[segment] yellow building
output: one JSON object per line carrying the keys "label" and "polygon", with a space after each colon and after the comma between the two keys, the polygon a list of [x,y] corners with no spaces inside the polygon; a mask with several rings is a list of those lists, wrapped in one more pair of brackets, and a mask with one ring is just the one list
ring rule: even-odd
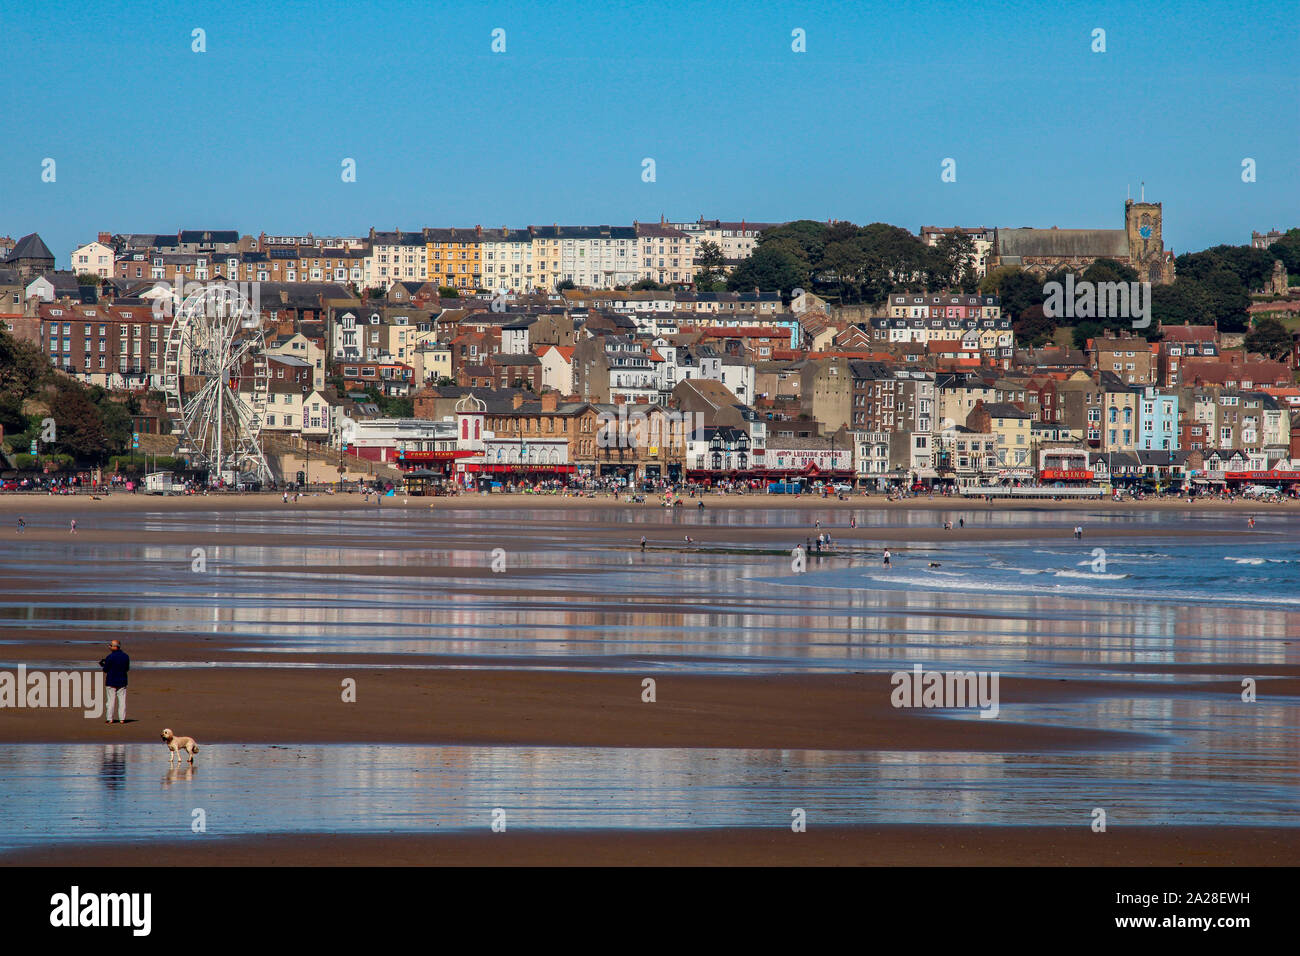
{"label": "yellow building", "polygon": [[474,290],[482,287],[482,244],[481,227],[469,228],[425,229],[424,234],[427,248],[429,280],[443,286],[447,286],[461,290]]}
{"label": "yellow building", "polygon": [[995,434],[997,461],[999,468],[1016,469],[1032,469],[1032,416],[1011,403],[987,403],[979,402],[968,417],[967,426],[975,431]]}

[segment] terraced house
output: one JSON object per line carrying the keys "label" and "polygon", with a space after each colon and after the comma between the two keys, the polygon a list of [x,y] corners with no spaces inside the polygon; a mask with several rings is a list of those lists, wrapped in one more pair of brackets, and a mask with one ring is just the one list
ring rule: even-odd
{"label": "terraced house", "polygon": [[482,275],[483,271],[481,227],[467,228],[435,228],[423,230],[427,263],[427,274],[434,282],[459,290],[469,291],[483,287]]}
{"label": "terraced house", "polygon": [[411,281],[427,281],[430,277],[426,238],[421,232],[405,233],[399,230],[392,232],[378,232],[372,227],[369,233],[370,251],[363,261],[363,282],[366,287],[380,287],[387,289],[394,280]]}
{"label": "terraced house", "polygon": [[481,267],[479,287],[490,291],[527,292],[535,288],[533,261],[533,241],[531,233],[526,229],[513,229],[506,227],[485,230],[477,226]]}
{"label": "terraced house", "polygon": [[610,289],[635,282],[642,277],[639,265],[639,242],[636,227],[608,226],[556,226],[529,227],[533,237],[532,253],[538,288],[555,291],[562,282],[572,282],[578,286],[596,289]]}
{"label": "terraced house", "polygon": [[638,237],[641,276],[662,284],[673,283],[694,283],[695,238],[690,234],[666,225],[663,221],[658,224],[633,223]]}

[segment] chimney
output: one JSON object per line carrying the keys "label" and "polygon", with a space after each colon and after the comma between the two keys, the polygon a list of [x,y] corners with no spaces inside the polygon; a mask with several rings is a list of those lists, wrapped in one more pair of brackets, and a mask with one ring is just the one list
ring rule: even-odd
{"label": "chimney", "polygon": [[99,232],[97,236],[97,241],[104,245],[110,245],[112,236],[107,232]]}
{"label": "chimney", "polygon": [[523,403],[523,395],[521,391],[516,391],[512,398],[512,409],[519,409]]}
{"label": "chimney", "polygon": [[475,226],[476,238],[481,239],[482,235],[482,228],[481,224]]}
{"label": "chimney", "polygon": [[555,412],[557,407],[557,393],[552,390],[546,390],[541,396],[541,410],[544,412]]}

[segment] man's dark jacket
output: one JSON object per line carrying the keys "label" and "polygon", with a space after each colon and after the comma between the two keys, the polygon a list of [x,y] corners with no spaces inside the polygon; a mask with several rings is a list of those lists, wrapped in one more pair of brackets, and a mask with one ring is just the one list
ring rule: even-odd
{"label": "man's dark jacket", "polygon": [[105,684],[112,688],[123,688],[127,686],[128,680],[127,673],[129,669],[129,656],[119,649],[112,651],[103,659],[99,663],[105,674]]}

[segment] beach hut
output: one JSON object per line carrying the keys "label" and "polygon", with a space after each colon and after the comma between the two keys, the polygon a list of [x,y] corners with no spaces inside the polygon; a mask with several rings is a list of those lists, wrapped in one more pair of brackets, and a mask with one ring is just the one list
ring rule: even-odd
{"label": "beach hut", "polygon": [[145,478],[145,489],[148,494],[173,494],[175,490],[173,473],[160,471],[147,474]]}

